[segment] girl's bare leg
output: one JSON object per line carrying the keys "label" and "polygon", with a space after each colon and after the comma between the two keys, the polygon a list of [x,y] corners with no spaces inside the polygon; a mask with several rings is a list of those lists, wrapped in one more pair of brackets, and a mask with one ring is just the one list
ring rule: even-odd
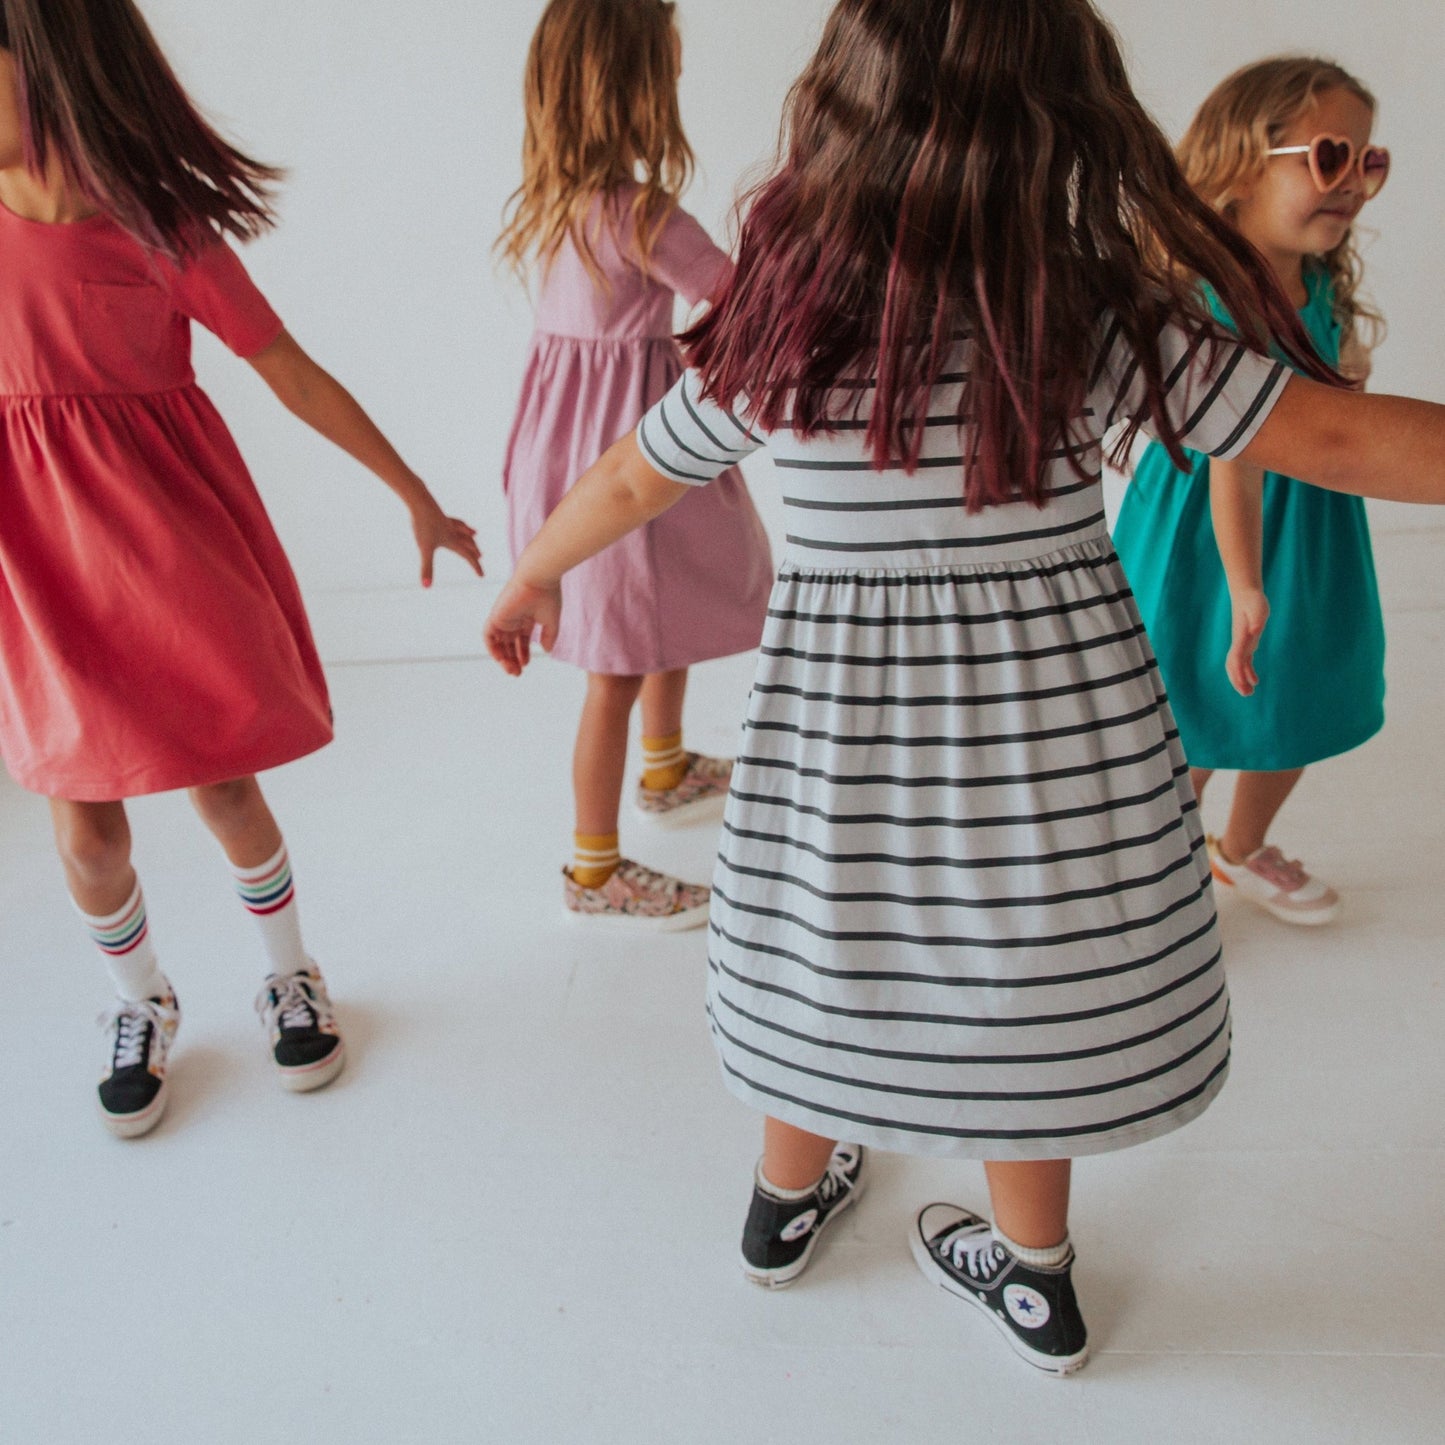
{"label": "girl's bare leg", "polygon": [[645,683],[642,677],[590,674],[574,755],[573,776],[576,807],[576,830],[579,834],[603,837],[618,832],[621,796],[625,779],[630,717]]}
{"label": "girl's bare leg", "polygon": [[684,702],[689,674],[687,668],[674,671],[650,675],[644,680],[641,690],[642,733],[645,738],[667,738],[683,731]]}
{"label": "girl's bare leg", "polygon": [[282,847],[282,834],[254,776],[190,790],[191,801],[200,817],[221,845],[232,865],[239,869],[259,868],[275,856]]}
{"label": "girl's bare leg", "polygon": [[1264,846],[1269,832],[1278,814],[1304,775],[1303,768],[1289,771],[1241,773],[1236,786],[1228,825],[1220,840],[1221,849],[1229,863],[1240,863]]}
{"label": "girl's bare leg", "polygon": [[822,1179],[837,1142],[806,1132],[769,1116],[765,1121],[765,1137],[763,1161],[763,1174],[767,1181],[778,1189],[791,1191],[809,1188]]}
{"label": "girl's bare leg", "polygon": [[1213,770],[1195,768],[1191,768],[1190,773],[1192,785],[1197,799],[1202,804],[1206,786],[1213,775]]}
{"label": "girl's bare leg", "polygon": [[985,1165],[991,1194],[994,1223],[997,1229],[1015,1243],[1030,1249],[1052,1249],[1067,1239],[1072,1160],[1032,1162],[990,1162]]}
{"label": "girl's bare leg", "polygon": [[51,798],[50,805],[56,845],[72,897],[83,913],[103,918],[126,906],[138,882],[131,861],[131,832],[122,802],[75,802]]}

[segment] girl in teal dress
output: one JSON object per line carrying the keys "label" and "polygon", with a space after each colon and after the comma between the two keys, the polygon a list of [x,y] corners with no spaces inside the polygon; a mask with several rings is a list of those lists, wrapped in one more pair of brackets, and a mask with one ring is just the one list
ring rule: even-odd
{"label": "girl in teal dress", "polygon": [[[1338,894],[1268,843],[1268,831],[1307,766],[1358,747],[1383,727],[1385,639],[1364,502],[1280,476],[1188,452],[1189,471],[1181,472],[1157,442],[1148,449],[1126,494],[1114,537],[1156,652],[1199,795],[1216,769],[1239,771],[1228,827],[1209,843],[1216,880],[1292,924],[1327,924],[1338,912]],[[1180,154],[1189,179],[1275,266],[1323,360],[1361,378],[1378,318],[1356,295],[1360,275],[1352,223],[1388,174],[1388,153],[1370,144],[1376,102],[1359,82],[1331,63],[1293,58],[1260,62],[1230,77],[1208,99],[1183,140]]]}

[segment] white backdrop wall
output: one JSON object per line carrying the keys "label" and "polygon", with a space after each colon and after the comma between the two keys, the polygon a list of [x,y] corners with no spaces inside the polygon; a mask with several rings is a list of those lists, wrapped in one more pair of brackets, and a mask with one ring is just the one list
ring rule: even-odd
{"label": "white backdrop wall", "polygon": [[[249,249],[250,267],[301,341],[357,393],[445,502],[480,525],[494,575],[506,571],[500,464],[530,324],[525,296],[492,266],[489,250],[505,200],[518,179],[523,59],[540,0],[141,0],[183,77],[211,113],[256,154],[291,167],[280,232]],[[1325,50],[1358,72],[1383,99],[1378,138],[1396,152],[1395,179],[1371,212],[1370,284],[1392,323],[1391,339],[1377,361],[1376,386],[1445,400],[1439,357],[1445,310],[1439,269],[1445,190],[1438,140],[1445,118],[1437,64],[1445,49],[1445,6],[1438,0],[1391,0],[1383,7],[1347,0],[1215,0],[1187,7],[1174,0],[1106,0],[1131,55],[1138,90],[1174,135],[1212,84],[1240,62],[1282,50]],[[203,343],[200,373],[242,442],[310,598],[344,617],[351,595],[408,586],[414,571],[405,519],[379,486],[281,412],[247,368]],[[702,169],[687,204],[721,236],[739,183],[771,156],[784,92],[814,44],[827,0],[681,0],[687,50],[682,108]],[[1376,523],[1392,529],[1435,525],[1431,511],[1379,510]],[[777,520],[767,467],[753,467],[753,480],[770,523]]]}

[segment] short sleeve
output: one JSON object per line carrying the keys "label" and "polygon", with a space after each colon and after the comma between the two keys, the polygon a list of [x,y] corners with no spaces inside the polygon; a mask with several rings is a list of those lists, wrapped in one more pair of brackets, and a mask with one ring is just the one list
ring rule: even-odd
{"label": "short sleeve", "polygon": [[732,412],[714,402],[701,400],[701,381],[696,372],[689,370],[663,399],[645,415],[637,431],[639,447],[651,465],[670,480],[687,485],[704,485],[760,448],[764,443]]}
{"label": "short sleeve", "polygon": [[[1206,337],[1194,337],[1172,322],[1160,335],[1160,350],[1167,412],[1186,447],[1227,461],[1239,455],[1257,435],[1293,375],[1285,363],[1262,356],[1237,340],[1223,339],[1216,344]],[[1142,368],[1115,321],[1106,334],[1093,403],[1104,432],[1123,421],[1142,415],[1147,404]],[[1146,414],[1142,423],[1152,434],[1154,426]]]}
{"label": "short sleeve", "polygon": [[216,239],[178,264],[173,296],[177,309],[216,335],[232,352],[243,358],[254,357],[274,342],[282,333],[284,325],[256,286],[236,252],[226,242]]}
{"label": "short sleeve", "polygon": [[672,212],[654,245],[649,262],[649,271],[656,279],[682,297],[690,307],[714,295],[731,276],[732,263],[726,252],[719,248],[695,218],[679,208]]}

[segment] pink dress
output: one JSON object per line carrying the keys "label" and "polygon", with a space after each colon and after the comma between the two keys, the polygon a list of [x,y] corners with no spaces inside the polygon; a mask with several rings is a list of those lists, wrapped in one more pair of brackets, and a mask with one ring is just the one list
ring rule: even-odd
{"label": "pink dress", "polygon": [[[594,248],[610,288],[597,286],[574,248],[565,245],[545,275],[537,305],[536,328],[504,469],[513,559],[517,558],[573,483],[615,442],[634,430],[648,409],[665,395],[683,372],[672,330],[674,293],[693,305],[709,296],[727,276],[729,261],[691,216],[675,210],[653,252],[646,277],[633,256],[627,191],[611,199],[620,219],[618,230],[604,226]],[[760,642],[774,572],[767,537],[739,472],[732,469],[709,488],[697,488],[667,513],[573,571],[564,581],[564,614],[554,656],[594,673],[644,676],[754,649]]]}
{"label": "pink dress", "polygon": [[239,778],[295,759],[326,745],[332,734],[326,687],[295,579],[238,450],[211,402],[197,387],[190,360],[190,324],[198,320],[243,358],[264,350],[283,329],[230,247],[217,242],[183,266],[155,257],[104,216],[56,226],[27,221],[0,206],[0,753],[15,780],[36,792],[77,801],[103,801]]}

